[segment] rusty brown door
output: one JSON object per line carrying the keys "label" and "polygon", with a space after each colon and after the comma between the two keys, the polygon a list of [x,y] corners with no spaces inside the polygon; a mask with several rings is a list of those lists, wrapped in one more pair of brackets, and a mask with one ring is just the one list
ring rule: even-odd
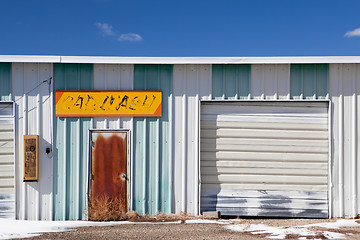
{"label": "rusty brown door", "polygon": [[128,208],[127,193],[127,144],[128,132],[92,131],[91,134],[91,166],[90,183],[89,206],[89,210],[88,214],[89,220],[120,220]]}

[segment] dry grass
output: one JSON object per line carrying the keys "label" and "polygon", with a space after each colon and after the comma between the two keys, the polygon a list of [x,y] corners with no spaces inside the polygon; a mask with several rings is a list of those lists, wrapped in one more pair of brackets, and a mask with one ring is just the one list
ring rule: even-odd
{"label": "dry grass", "polygon": [[111,198],[107,196],[103,196],[95,199],[89,200],[88,215],[88,219],[91,221],[115,221],[126,220],[126,208],[122,202],[122,201],[116,198]]}
{"label": "dry grass", "polygon": [[103,196],[91,201],[89,199],[89,206],[87,212],[88,216],[88,220],[93,221],[126,221],[124,220],[135,222],[170,222],[181,221],[182,224],[187,220],[191,219],[195,219],[195,217],[183,212],[179,214],[167,214],[160,212],[154,215],[147,215],[149,214],[140,215],[134,211],[125,211],[124,206],[120,200],[107,197],[108,196]]}

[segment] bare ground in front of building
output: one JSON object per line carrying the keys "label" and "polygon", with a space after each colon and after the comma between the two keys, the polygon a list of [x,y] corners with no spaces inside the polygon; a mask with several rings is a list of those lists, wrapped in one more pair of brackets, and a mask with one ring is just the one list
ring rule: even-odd
{"label": "bare ground in front of building", "polygon": [[[125,224],[103,227],[84,227],[78,228],[72,231],[62,232],[44,233],[40,236],[29,239],[126,239],[250,239],[263,239],[267,237],[281,237],[281,234],[277,235],[273,233],[266,232],[266,229],[271,229],[270,232],[288,231],[283,237],[286,239],[338,239],[343,236],[347,239],[360,239],[360,220],[353,220],[353,224],[359,223],[359,226],[345,226],[337,228],[329,227],[311,226],[303,227],[306,225],[320,223],[334,223],[339,219],[231,219],[223,221],[217,221],[220,223],[207,223],[199,221],[201,223],[193,223],[182,220],[186,217],[181,217],[180,221],[173,223],[166,221],[166,219],[161,220],[150,217],[146,220],[154,219],[152,223],[146,223],[134,222],[134,224]],[[246,229],[240,232],[227,229],[229,228],[236,228],[241,226]],[[306,231],[310,231],[312,235],[306,235]]]}

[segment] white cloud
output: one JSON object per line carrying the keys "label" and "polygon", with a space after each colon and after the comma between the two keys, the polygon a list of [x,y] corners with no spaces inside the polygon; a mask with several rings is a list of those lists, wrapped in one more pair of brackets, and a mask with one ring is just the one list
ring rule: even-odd
{"label": "white cloud", "polygon": [[360,36],[360,28],[356,28],[358,29],[353,29],[355,30],[351,31],[346,32],[345,36],[348,37]]}
{"label": "white cloud", "polygon": [[120,41],[121,41],[138,42],[143,40],[143,39],[139,34],[133,33],[128,33],[126,34],[121,34],[118,39]]}
{"label": "white cloud", "polygon": [[113,27],[110,25],[106,23],[97,22],[95,25],[100,31],[103,36],[114,36],[116,35],[114,31],[113,32]]}

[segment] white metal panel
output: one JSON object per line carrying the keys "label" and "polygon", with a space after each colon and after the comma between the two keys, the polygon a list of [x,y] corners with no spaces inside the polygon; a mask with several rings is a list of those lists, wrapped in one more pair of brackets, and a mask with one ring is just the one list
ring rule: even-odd
{"label": "white metal panel", "polygon": [[332,205],[333,217],[354,217],[360,213],[360,200],[359,195],[360,191],[359,178],[360,169],[359,158],[360,160],[359,151],[360,143],[358,139],[360,132],[359,126],[360,122],[360,64],[331,64],[329,70],[329,93],[332,104],[332,118],[333,122],[332,126],[333,156],[332,179],[333,203]]}
{"label": "white metal panel", "polygon": [[[255,216],[310,217],[328,217],[328,203],[327,199],[321,202],[321,209],[311,208],[312,204],[316,204],[310,197],[303,201],[299,200],[286,191],[302,191],[306,194],[327,194],[328,186],[328,154],[329,150],[328,117],[327,102],[259,102],[203,102],[201,116],[201,155],[202,209],[206,211],[215,210],[221,211],[225,214],[245,215],[258,214]],[[240,190],[259,191],[277,191],[277,197],[283,196],[284,204],[272,204],[273,199],[268,200],[267,206],[262,204],[260,199],[255,200],[243,198],[246,202],[237,202],[230,190],[236,192]],[[230,195],[226,196],[218,196],[217,192],[227,189]],[[258,118],[263,119],[263,122],[250,121]],[[272,212],[274,208],[281,208],[280,212]],[[213,195],[208,197],[209,192],[213,191]],[[247,116],[247,118],[239,118],[239,116]],[[235,115],[237,118],[228,118]],[[308,139],[313,145],[307,143]],[[293,117],[290,122],[289,116]]]}
{"label": "white metal panel", "polygon": [[[52,154],[46,154],[45,149],[52,146],[53,124],[52,110],[53,106],[52,84],[49,86],[48,82],[44,83],[42,82],[52,77],[52,64],[48,63],[13,63],[12,68],[12,84],[13,88],[12,93],[15,101],[16,111],[15,123],[16,141],[15,157],[16,173],[16,218],[24,220],[52,220],[52,214],[53,171],[53,159]],[[39,180],[36,182],[23,182],[23,147],[24,149],[23,141],[24,135],[39,135]]]}
{"label": "white metal panel", "polygon": [[199,214],[198,204],[199,198],[199,145],[199,100],[211,100],[212,84],[211,73],[212,70],[210,65],[174,65],[173,72],[173,81],[174,111],[173,120],[174,126],[173,139],[173,176],[174,182],[173,186],[174,196],[174,208],[176,213],[185,212],[195,215]]}
{"label": "white metal panel", "polygon": [[290,99],[290,64],[274,65],[275,64],[268,65],[260,64],[258,65],[251,65],[251,95],[253,99],[268,99],[272,100],[277,99]]}

